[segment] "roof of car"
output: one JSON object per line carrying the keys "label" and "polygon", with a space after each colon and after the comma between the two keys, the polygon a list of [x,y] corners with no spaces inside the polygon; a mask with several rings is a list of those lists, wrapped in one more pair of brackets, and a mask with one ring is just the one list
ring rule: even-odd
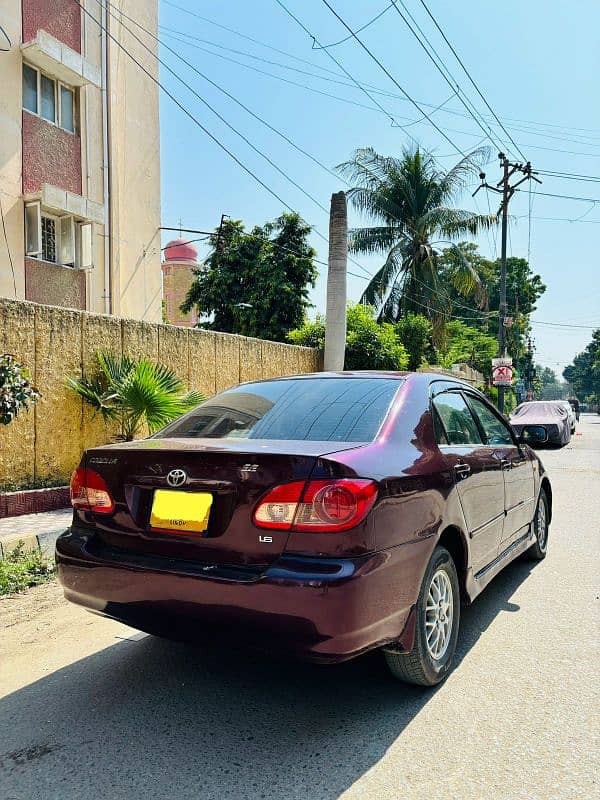
{"label": "roof of car", "polygon": [[422,381],[428,383],[437,380],[452,382],[467,387],[472,388],[469,383],[460,377],[445,373],[431,372],[418,372],[383,370],[347,370],[343,371],[328,371],[296,374],[267,378],[260,380],[248,381],[248,383],[258,383],[268,381],[274,381],[294,379],[334,378],[372,378],[412,380]]}

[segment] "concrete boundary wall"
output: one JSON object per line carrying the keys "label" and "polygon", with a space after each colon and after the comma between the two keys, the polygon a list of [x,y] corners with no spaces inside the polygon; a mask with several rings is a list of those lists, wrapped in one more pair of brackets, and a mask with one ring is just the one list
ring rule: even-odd
{"label": "concrete boundary wall", "polygon": [[0,426],[0,489],[43,482],[67,482],[84,449],[110,441],[116,432],[64,386],[66,378],[88,374],[96,368],[96,352],[100,350],[158,361],[173,369],[189,388],[197,390],[208,396],[243,381],[322,370],[320,353],[314,349],[226,334],[118,318],[26,302],[0,299],[0,353],[12,353],[27,367],[42,397],[30,411],[21,413],[16,421],[7,426]]}

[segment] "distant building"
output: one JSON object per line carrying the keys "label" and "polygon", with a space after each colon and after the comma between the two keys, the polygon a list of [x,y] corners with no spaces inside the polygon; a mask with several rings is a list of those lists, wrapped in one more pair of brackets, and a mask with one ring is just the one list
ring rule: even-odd
{"label": "distant building", "polygon": [[198,315],[195,310],[185,315],[180,308],[194,279],[193,270],[199,268],[197,248],[189,241],[179,238],[168,243],[164,250],[164,260],[162,264],[163,280],[163,314],[165,321],[175,325],[191,327],[198,322]]}
{"label": "distant building", "polygon": [[0,199],[7,235],[0,224],[0,296],[154,321],[161,320],[159,125],[158,87],[105,32],[116,38],[153,75],[158,75],[157,60],[140,46],[122,27],[115,12],[127,13],[152,33],[157,31],[157,1],[114,0],[103,5],[95,0],[81,0],[87,15],[74,0],[0,0],[0,20],[8,38],[0,43],[8,52],[0,52]]}

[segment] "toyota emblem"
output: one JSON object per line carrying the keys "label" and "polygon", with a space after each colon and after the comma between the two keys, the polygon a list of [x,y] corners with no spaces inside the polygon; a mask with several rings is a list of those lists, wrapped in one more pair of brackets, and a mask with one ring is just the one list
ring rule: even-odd
{"label": "toyota emblem", "polygon": [[180,487],[185,483],[187,479],[187,475],[185,471],[181,469],[173,469],[167,474],[166,479],[168,484],[172,487]]}

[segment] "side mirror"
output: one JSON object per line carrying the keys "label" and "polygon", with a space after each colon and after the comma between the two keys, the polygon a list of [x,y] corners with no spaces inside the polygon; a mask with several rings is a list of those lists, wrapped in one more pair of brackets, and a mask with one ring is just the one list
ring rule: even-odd
{"label": "side mirror", "polygon": [[548,435],[545,427],[533,425],[527,425],[529,426],[524,426],[518,438],[519,442],[530,445],[543,444],[548,441]]}

